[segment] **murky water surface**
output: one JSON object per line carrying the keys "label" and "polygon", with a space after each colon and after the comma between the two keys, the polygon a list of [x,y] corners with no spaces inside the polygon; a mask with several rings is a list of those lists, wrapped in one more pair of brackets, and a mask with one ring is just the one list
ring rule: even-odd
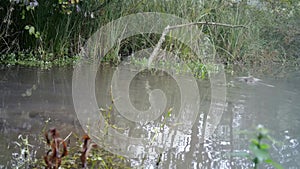
{"label": "murky water surface", "polygon": [[[271,144],[273,160],[281,163],[285,168],[295,169],[300,167],[300,103],[300,72],[289,73],[283,78],[278,78],[265,75],[256,75],[266,83],[275,87],[260,84],[252,85],[239,81],[234,77],[227,75],[226,98],[225,110],[216,129],[209,138],[204,139],[203,133],[205,121],[211,102],[211,86],[209,81],[199,80],[198,84],[200,97],[200,108],[195,123],[192,128],[183,132],[179,130],[170,130],[177,124],[172,124],[172,119],[178,115],[181,104],[180,90],[174,79],[166,73],[158,72],[152,75],[145,71],[137,75],[131,82],[129,87],[131,104],[137,109],[143,111],[149,109],[149,90],[160,89],[164,92],[167,99],[166,113],[171,107],[173,110],[170,117],[165,113],[158,117],[155,121],[146,123],[136,123],[125,118],[114,109],[110,114],[109,123],[118,127],[120,133],[130,137],[155,139],[153,138],[161,138],[155,145],[157,149],[151,152],[136,148],[126,147],[139,155],[131,160],[131,167],[144,166],[148,168],[155,168],[158,162],[160,168],[249,168],[253,165],[249,161],[239,157],[229,156],[233,153],[247,151],[251,136],[243,131],[255,131],[255,127],[261,124],[270,130],[270,135],[281,144]],[[74,110],[72,95],[72,78],[73,68],[54,68],[50,70],[42,70],[33,68],[11,67],[0,70],[0,169],[9,164],[13,153],[18,151],[18,147],[15,141],[19,141],[18,137],[21,133],[24,136],[28,135],[34,147],[38,150],[42,146],[37,144],[39,136],[44,127],[56,126],[64,136],[71,132],[82,134],[83,132]],[[108,66],[101,66],[98,71],[96,83],[96,96],[99,107],[107,110],[111,105],[111,81],[114,70]],[[163,132],[172,139],[164,139]],[[266,165],[265,168],[273,168]],[[168,147],[167,150],[161,147]]]}

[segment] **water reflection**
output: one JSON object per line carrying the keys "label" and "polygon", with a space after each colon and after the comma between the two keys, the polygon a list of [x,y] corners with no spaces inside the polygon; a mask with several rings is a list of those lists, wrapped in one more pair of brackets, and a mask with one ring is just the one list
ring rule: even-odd
{"label": "water reflection", "polygon": [[51,119],[49,125],[52,126],[59,126],[58,128],[64,133],[68,133],[72,131],[80,133],[81,129],[77,121],[72,104],[71,87],[72,69],[59,69],[43,70],[31,68],[15,67],[11,67],[0,70],[0,143],[0,148],[2,153],[0,155],[0,165],[6,165],[10,158],[12,153],[20,150],[14,141],[18,141],[19,134],[25,135],[29,135],[29,139],[33,141],[32,143],[35,149],[39,149],[40,145],[36,144],[34,140],[38,140],[42,130],[46,125],[45,121]]}
{"label": "water reflection", "polygon": [[[272,157],[286,168],[297,168],[300,164],[299,147],[300,109],[299,101],[300,97],[300,72],[291,73],[284,79],[279,79],[264,77],[260,77],[264,82],[276,86],[272,88],[258,85],[250,86],[244,83],[236,82],[233,77],[228,76],[228,81],[232,81],[232,85],[227,88],[227,99],[226,110],[222,117],[220,122],[213,135],[206,139],[202,138],[211,100],[210,82],[204,81],[198,81],[199,91],[201,97],[200,108],[195,124],[191,129],[184,132],[173,129],[177,124],[161,126],[165,119],[171,124],[178,113],[180,106],[180,94],[179,89],[172,77],[162,73],[158,76],[150,76],[145,72],[135,77],[130,86],[130,100],[138,110],[147,110],[150,105],[148,98],[147,87],[154,89],[160,86],[167,98],[167,107],[165,111],[172,107],[174,111],[169,119],[165,114],[148,123],[135,123],[125,118],[116,111],[112,111],[109,123],[115,126],[121,134],[139,138],[143,137],[147,140],[155,139],[147,148],[130,146],[125,148],[138,154],[136,158],[130,159],[132,167],[144,166],[148,168],[161,168],[251,168],[252,164],[248,161],[239,157],[229,156],[230,153],[248,150],[248,142],[250,135],[240,133],[245,130],[254,130],[258,124],[262,124],[271,130],[271,135],[282,144],[272,144]],[[51,118],[50,126],[59,126],[62,133],[77,132],[82,132],[73,108],[71,89],[72,68],[44,70],[30,68],[12,67],[0,71],[0,91],[1,95],[0,114],[0,149],[4,151],[0,156],[0,166],[6,165],[15,149],[13,142],[17,140],[19,134],[29,134],[33,139],[38,136],[47,119]],[[97,100],[99,107],[106,109],[111,106],[111,88],[110,84],[114,69],[107,66],[101,66],[98,71],[96,85]]]}

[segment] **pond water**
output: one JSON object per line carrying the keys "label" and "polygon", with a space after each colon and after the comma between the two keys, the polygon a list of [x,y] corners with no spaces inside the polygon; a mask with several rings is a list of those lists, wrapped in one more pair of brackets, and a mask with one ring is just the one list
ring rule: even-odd
{"label": "pond water", "polygon": [[[172,135],[172,139],[167,143],[158,142],[157,148],[165,145],[169,147],[159,153],[155,151],[148,153],[144,151],[141,156],[130,159],[130,165],[134,167],[143,166],[147,168],[157,168],[156,164],[159,163],[158,168],[251,168],[252,164],[247,160],[240,157],[230,156],[234,152],[247,152],[251,135],[244,132],[246,130],[251,132],[255,130],[256,126],[261,124],[270,130],[270,135],[280,143],[271,145],[271,155],[274,160],[281,163],[284,168],[296,169],[300,167],[300,147],[299,143],[300,137],[300,71],[288,73],[283,77],[263,75],[256,75],[266,83],[275,86],[271,87],[262,84],[250,85],[239,81],[230,75],[226,75],[226,108],[216,128],[210,137],[204,141],[203,134],[203,117],[209,110],[211,99],[210,81],[204,80],[198,80],[200,100],[200,109],[194,124],[192,128],[185,132],[175,131]],[[45,127],[55,127],[65,136],[71,132],[82,134],[83,130],[77,118],[74,108],[72,96],[72,80],[73,68],[53,68],[49,70],[44,70],[33,68],[15,67],[1,68],[0,77],[0,169],[10,164],[12,153],[19,151],[16,142],[20,133],[24,136],[28,135],[34,149],[38,150],[40,146],[39,136]],[[149,127],[164,120],[172,122],[172,118],[177,116],[180,105],[180,90],[174,79],[166,73],[160,72],[153,74],[143,72],[136,75],[129,87],[131,104],[137,109],[143,111],[150,107],[148,90],[160,88],[164,92],[167,99],[167,109],[173,108],[171,117],[167,118],[165,114],[157,118],[155,122],[146,124],[136,123],[124,118],[115,110],[110,113],[109,123],[123,129],[121,133],[133,137],[156,137],[155,133],[172,131],[164,126],[162,130],[153,132],[153,128]],[[95,85],[96,96],[99,107],[106,109],[111,105],[111,80],[115,70],[108,66],[101,66],[98,71]],[[262,168],[273,168],[268,165]],[[38,151],[38,156],[43,153]]]}

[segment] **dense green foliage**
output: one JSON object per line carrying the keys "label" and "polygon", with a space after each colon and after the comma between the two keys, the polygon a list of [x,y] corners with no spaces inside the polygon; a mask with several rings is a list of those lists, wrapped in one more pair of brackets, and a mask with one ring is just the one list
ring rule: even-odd
{"label": "dense green foliage", "polygon": [[[78,54],[86,39],[90,37],[92,33],[110,21],[129,14],[140,12],[159,12],[170,13],[188,19],[192,22],[203,21],[225,23],[235,25],[245,25],[249,29],[235,29],[219,26],[200,25],[199,28],[210,37],[217,50],[217,53],[223,63],[228,64],[238,63],[243,65],[248,64],[252,65],[279,62],[281,63],[299,56],[300,34],[299,22],[300,10],[298,1],[294,0],[275,0],[259,1],[254,1],[250,4],[243,0],[238,2],[234,1],[225,1],[213,0],[209,1],[191,0],[173,0],[163,1],[129,0],[125,1],[117,0],[38,0],[2,0],[0,10],[0,19],[1,23],[0,28],[0,53],[1,63],[8,64],[29,62],[45,64],[51,62],[59,63],[68,61]],[[141,48],[147,43],[153,46],[157,41],[158,37],[151,35],[144,35],[141,37],[132,38],[122,42],[119,55]],[[118,61],[117,56],[111,56],[107,61]],[[193,59],[188,55],[184,55],[188,59]]]}

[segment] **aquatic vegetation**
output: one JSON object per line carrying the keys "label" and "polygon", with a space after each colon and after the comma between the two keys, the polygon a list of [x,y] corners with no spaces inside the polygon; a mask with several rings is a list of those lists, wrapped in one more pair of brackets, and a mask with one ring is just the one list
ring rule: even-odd
{"label": "aquatic vegetation", "polygon": [[54,55],[53,53],[49,53],[45,54],[45,58],[50,58],[45,60],[38,58],[36,58],[36,54],[31,53],[27,53],[20,52],[16,53],[4,54],[0,55],[0,63],[4,65],[11,66],[18,65],[30,67],[39,67],[43,69],[48,69],[55,66],[66,66],[75,64],[79,58],[79,56],[67,57],[61,57],[51,60],[50,60]]}
{"label": "aquatic vegetation", "polygon": [[12,154],[11,167],[16,169],[23,168],[28,169],[34,167],[36,162],[37,162],[36,155],[36,150],[34,150],[34,146],[29,143],[28,136],[19,135],[18,138],[20,141],[17,142],[17,141],[14,142],[17,147],[19,148],[19,152],[16,152]]}
{"label": "aquatic vegetation", "polygon": [[249,147],[250,153],[237,153],[236,156],[241,156],[246,158],[252,161],[254,165],[254,169],[258,169],[258,167],[259,165],[264,163],[272,165],[274,168],[279,169],[283,169],[283,167],[272,159],[269,151],[270,149],[270,144],[266,143],[268,142],[272,142],[273,143],[276,141],[269,135],[269,131],[261,125],[259,125],[258,124],[256,137],[251,139]]}
{"label": "aquatic vegetation", "polygon": [[[17,138],[21,141],[14,142],[19,149],[19,152],[12,153],[12,160],[8,163],[6,167],[11,168],[33,169],[42,168],[50,169],[67,168],[84,168],[82,169],[91,168],[89,169],[98,168],[104,168],[108,169],[115,168],[130,168],[127,163],[127,159],[121,156],[115,155],[98,147],[90,138],[87,134],[83,135],[82,139],[78,138],[77,135],[71,132],[70,134],[63,139],[60,136],[56,128],[52,128],[45,132],[44,131],[44,136],[46,147],[47,148],[45,154],[41,157],[37,156],[38,148],[35,144],[34,147],[30,142],[28,136],[23,136],[21,135]],[[77,140],[75,144],[71,144],[71,140]]]}
{"label": "aquatic vegetation", "polygon": [[[55,128],[51,129],[45,133],[45,138],[47,143],[51,148],[46,154],[44,157],[44,160],[46,164],[46,168],[49,169],[58,169],[61,165],[62,158],[66,156],[68,154],[67,145],[65,140],[59,137],[59,134]],[[62,152],[60,152],[60,148],[62,144],[63,148]],[[52,138],[49,138],[50,137]]]}
{"label": "aquatic vegetation", "polygon": [[[187,62],[186,64],[174,63],[174,61],[169,61],[160,60],[157,64],[157,68],[163,70],[171,70],[177,74],[181,74],[190,73],[196,78],[200,79],[204,79],[208,77],[208,71],[213,69],[206,69],[209,67],[215,67],[213,66],[205,65],[199,61],[195,62],[191,61]],[[130,63],[139,67],[147,69],[145,68],[147,68],[148,60],[149,59],[143,58],[139,58],[132,56],[130,58]],[[151,71],[151,73],[155,73],[153,72]]]}
{"label": "aquatic vegetation", "polygon": [[82,165],[82,168],[87,168],[87,160],[89,153],[90,152],[92,148],[96,148],[97,146],[97,144],[91,142],[91,141],[90,137],[86,134],[83,136],[83,140],[82,153],[80,157]]}
{"label": "aquatic vegetation", "polygon": [[[52,169],[56,169],[60,167],[63,168],[97,168],[101,167],[106,168],[126,168],[126,159],[120,156],[114,155],[102,149],[98,148],[97,144],[95,144],[87,134],[83,134],[82,141],[75,142],[78,143],[72,148],[68,143],[72,134],[71,132],[65,139],[60,138],[56,129],[50,129],[45,135],[46,140],[47,144],[51,146],[51,148],[44,157],[44,161],[46,165],[46,168]],[[62,150],[60,150],[60,143],[62,146]],[[52,140],[48,137],[51,136]],[[70,152],[67,150],[70,149]]]}

